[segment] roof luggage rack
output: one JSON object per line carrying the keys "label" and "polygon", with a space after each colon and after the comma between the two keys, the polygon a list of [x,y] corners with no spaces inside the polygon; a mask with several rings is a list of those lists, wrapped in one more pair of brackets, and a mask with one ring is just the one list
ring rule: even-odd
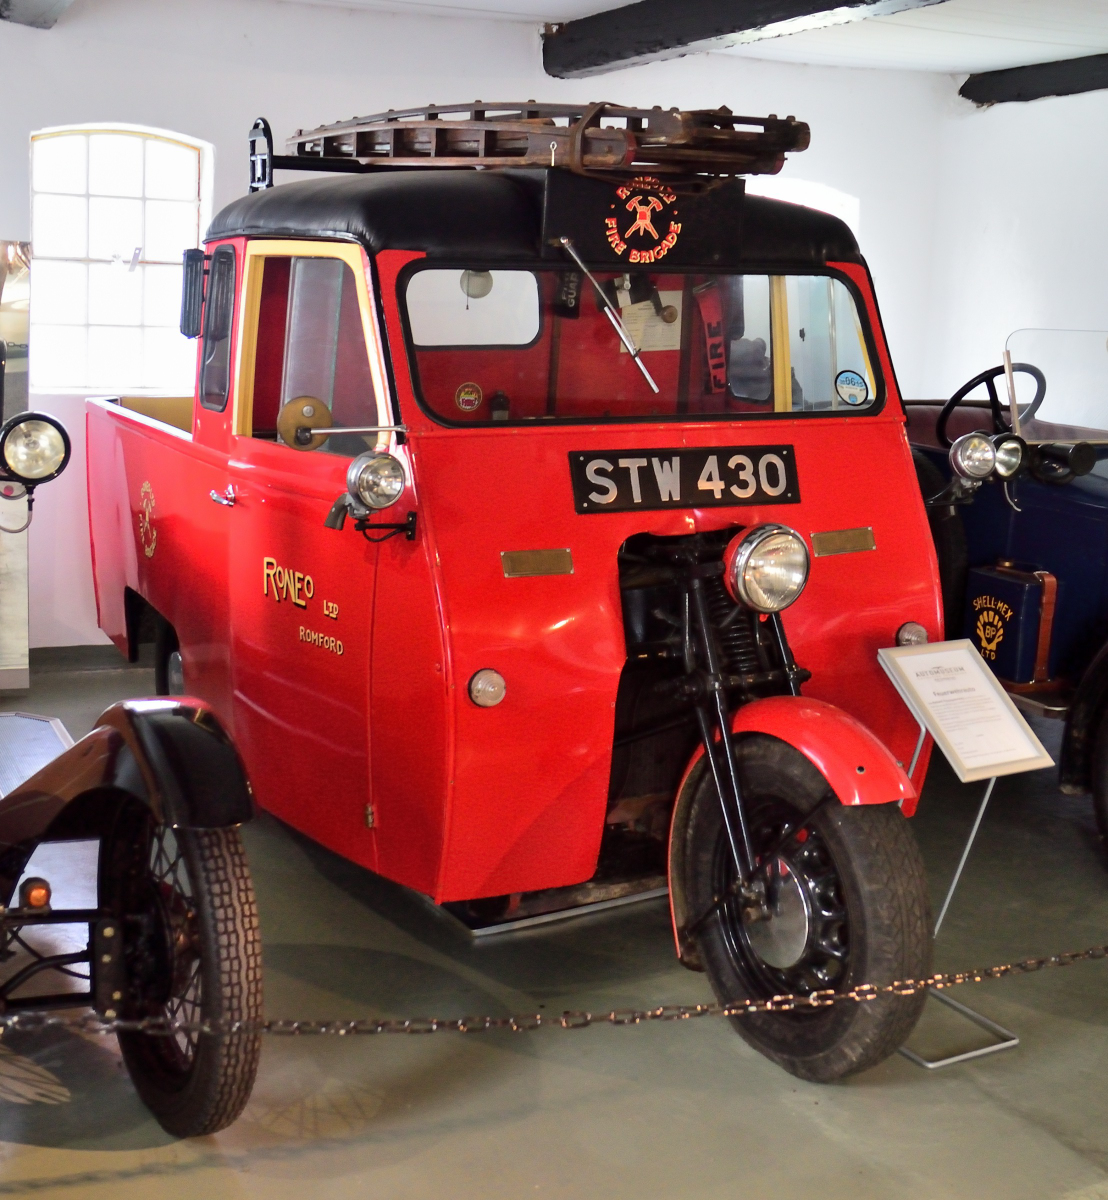
{"label": "roof luggage rack", "polygon": [[715,110],[639,109],[604,103],[584,105],[476,102],[471,104],[396,110],[297,132],[287,141],[285,155],[274,155],[269,123],[259,117],[250,133],[251,193],[272,186],[274,169],[367,173],[388,168],[459,168],[560,167],[581,175],[632,176],[645,172],[675,181],[779,172],[786,153],[803,150],[810,144],[810,126],[793,118],[735,116],[726,106]]}

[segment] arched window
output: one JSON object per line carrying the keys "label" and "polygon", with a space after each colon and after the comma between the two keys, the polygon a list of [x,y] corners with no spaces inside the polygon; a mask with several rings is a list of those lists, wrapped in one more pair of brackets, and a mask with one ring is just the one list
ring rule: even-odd
{"label": "arched window", "polygon": [[752,176],[747,181],[746,189],[749,194],[758,195],[802,205],[828,213],[843,220],[857,237],[859,233],[860,217],[860,202],[857,197],[828,185],[806,180],[777,176]]}
{"label": "arched window", "polygon": [[126,391],[168,394],[192,394],[197,348],[179,333],[182,251],[198,245],[210,216],[212,146],[180,134],[148,128],[106,124],[93,127],[60,127],[32,134],[32,252],[30,320],[30,385],[33,390],[60,392]]}

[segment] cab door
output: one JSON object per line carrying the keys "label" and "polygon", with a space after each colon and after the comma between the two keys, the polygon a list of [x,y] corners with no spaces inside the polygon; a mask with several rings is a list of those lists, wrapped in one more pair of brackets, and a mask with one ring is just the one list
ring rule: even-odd
{"label": "cab door", "polygon": [[261,805],[316,840],[372,869],[376,861],[370,793],[368,708],[370,652],[377,549],[348,523],[342,532],[323,525],[334,500],[344,492],[347,467],[354,456],[374,447],[378,434],[304,435],[306,427],[387,425],[380,360],[377,354],[364,257],[360,248],[337,243],[263,242],[247,245],[242,347],[229,472],[232,677],[235,731]]}

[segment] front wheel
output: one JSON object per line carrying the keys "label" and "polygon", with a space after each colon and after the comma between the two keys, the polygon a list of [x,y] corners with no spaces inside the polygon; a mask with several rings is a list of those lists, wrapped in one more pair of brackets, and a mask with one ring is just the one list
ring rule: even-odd
{"label": "front wheel", "polygon": [[225,1027],[236,1020],[251,1023],[247,1029],[202,1033],[192,1029],[163,1035],[127,1032],[118,1034],[123,1057],[137,1092],[165,1130],[178,1137],[201,1136],[225,1128],[239,1116],[251,1093],[259,1061],[262,1006],[261,951],[256,904],[244,849],[238,829],[174,829],[158,824],[148,810],[135,806],[120,813],[100,866],[102,894],[122,924],[127,982],[119,1016],[128,1019],[151,1018],[194,1025],[207,1020]]}
{"label": "front wheel", "polygon": [[[930,904],[923,864],[907,822],[894,804],[852,808],[841,806],[816,768],[792,746],[766,735],[751,735],[736,744],[736,755],[758,872],[766,884],[769,915],[758,920],[736,897],[722,901],[697,933],[701,957],[719,1001],[726,1004],[790,993],[808,995],[818,990],[845,991],[864,983],[881,985],[900,979],[927,977],[931,963]],[[731,1018],[737,1032],[756,1049],[797,1077],[826,1083],[877,1065],[903,1044],[916,1024],[926,999],[922,991],[906,996],[886,996],[867,1002],[842,1001],[828,1007],[790,1012],[745,1014]],[[733,888],[735,871],[712,776],[705,770],[694,798],[688,826],[686,893],[691,917],[706,913]]]}
{"label": "front wheel", "polygon": [[1092,749],[1091,787],[1094,811],[1100,835],[1108,848],[1108,710],[1098,718]]}

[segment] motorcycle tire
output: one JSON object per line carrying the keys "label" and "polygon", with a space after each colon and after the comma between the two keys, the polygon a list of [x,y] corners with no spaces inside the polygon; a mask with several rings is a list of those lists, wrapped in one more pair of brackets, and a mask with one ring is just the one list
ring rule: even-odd
{"label": "motorcycle tire", "polygon": [[[831,988],[838,993],[859,986],[930,975],[932,941],[929,893],[919,848],[897,805],[841,806],[817,768],[786,742],[764,735],[750,735],[736,743],[736,760],[758,870],[767,881],[771,918],[744,922],[738,897],[724,899],[737,875],[712,774],[704,770],[693,799],[686,835],[686,892],[690,916],[716,911],[702,922],[697,938],[700,956],[721,1004]],[[732,1016],[736,1031],[757,1050],[800,1079],[828,1083],[877,1065],[904,1044],[923,1010],[925,991],[903,996],[890,995],[866,1002],[841,1001],[825,1008]]]}
{"label": "motorcycle tire", "polygon": [[255,897],[240,833],[237,829],[173,829],[157,824],[150,811],[134,805],[120,814],[101,858],[101,893],[122,924],[127,985],[119,1013],[124,1019],[160,1018],[190,1022],[252,1022],[254,1027],[231,1032],[156,1034],[124,1032],[117,1034],[123,1058],[137,1093],[167,1133],[183,1138],[211,1134],[228,1126],[239,1116],[251,1095],[260,1056],[262,1004],[261,946]]}

